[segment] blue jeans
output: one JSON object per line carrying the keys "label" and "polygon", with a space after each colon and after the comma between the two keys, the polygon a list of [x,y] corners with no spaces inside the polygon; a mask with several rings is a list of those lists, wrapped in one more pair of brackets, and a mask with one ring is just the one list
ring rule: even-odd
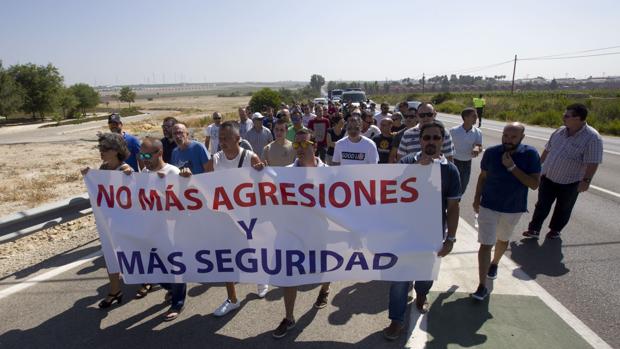
{"label": "blue jeans", "polygon": [[454,158],[454,163],[459,173],[460,178],[461,190],[461,195],[463,195],[468,185],[469,179],[470,181],[471,165],[472,161],[471,160],[467,161],[462,161],[455,159]]}
{"label": "blue jeans", "polygon": [[171,308],[175,309],[179,309],[183,308],[186,296],[187,284],[185,283],[161,283],[161,287],[171,292]]}
{"label": "blue jeans", "polygon": [[[407,281],[393,281],[390,286],[389,305],[389,319],[403,323],[407,305],[407,299],[411,282]],[[426,296],[429,292],[434,282],[432,281],[414,281],[414,288],[417,296]]]}

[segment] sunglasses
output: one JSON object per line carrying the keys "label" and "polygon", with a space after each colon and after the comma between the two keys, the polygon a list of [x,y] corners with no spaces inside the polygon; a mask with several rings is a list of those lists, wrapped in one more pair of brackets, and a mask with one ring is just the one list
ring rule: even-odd
{"label": "sunglasses", "polygon": [[139,153],[139,156],[141,160],[151,160],[154,154],[158,153],[156,152],[152,152],[154,153]]}
{"label": "sunglasses", "polygon": [[306,149],[306,148],[315,144],[314,142],[310,141],[305,141],[301,142],[293,142],[292,145],[294,149],[297,149],[301,147],[302,149]]}
{"label": "sunglasses", "polygon": [[422,138],[422,140],[427,141],[434,140],[432,141],[437,141],[442,140],[443,137],[442,137],[438,135],[431,136],[429,135],[424,135]]}
{"label": "sunglasses", "polygon": [[424,118],[429,117],[429,118],[434,116],[434,113],[430,112],[428,113],[419,113],[418,116],[422,118]]}

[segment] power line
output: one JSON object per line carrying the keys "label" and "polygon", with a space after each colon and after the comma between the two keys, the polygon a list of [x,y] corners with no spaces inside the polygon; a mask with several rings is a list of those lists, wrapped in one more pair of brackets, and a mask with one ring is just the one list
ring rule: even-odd
{"label": "power line", "polygon": [[600,56],[615,55],[620,54],[620,52],[613,52],[609,53],[605,53],[588,55],[569,56],[563,57],[559,57],[539,58],[530,58],[518,59],[521,61],[527,61],[548,60],[552,60],[571,59],[580,58],[591,57]]}
{"label": "power line", "polygon": [[582,53],[592,52],[606,50],[618,48],[620,48],[620,45],[616,46],[613,46],[602,48],[593,49],[577,51],[570,52],[558,54],[548,55],[545,56],[531,57],[520,59],[521,60],[532,60],[544,58],[548,58],[562,56],[577,54]]}

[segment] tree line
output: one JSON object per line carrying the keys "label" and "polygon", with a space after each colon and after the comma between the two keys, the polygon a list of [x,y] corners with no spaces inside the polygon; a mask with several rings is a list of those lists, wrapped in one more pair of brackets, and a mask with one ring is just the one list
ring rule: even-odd
{"label": "tree line", "polygon": [[54,115],[62,118],[77,117],[82,117],[86,114],[86,110],[98,106],[100,99],[99,93],[93,87],[83,83],[77,83],[68,87],[64,86],[64,79],[57,68],[51,64],[45,65],[37,65],[30,63],[13,65],[5,68],[0,60],[0,115],[7,116],[20,112],[29,114],[34,118],[44,119],[46,115]]}

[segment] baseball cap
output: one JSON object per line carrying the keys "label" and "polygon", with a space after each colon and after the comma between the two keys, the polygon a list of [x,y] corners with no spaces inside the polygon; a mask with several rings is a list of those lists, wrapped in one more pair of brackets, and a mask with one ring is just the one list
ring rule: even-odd
{"label": "baseball cap", "polygon": [[120,114],[114,113],[112,114],[110,114],[108,118],[108,123],[122,123]]}
{"label": "baseball cap", "polygon": [[256,113],[252,114],[252,120],[259,120],[263,118],[264,116],[259,112],[254,112]]}

